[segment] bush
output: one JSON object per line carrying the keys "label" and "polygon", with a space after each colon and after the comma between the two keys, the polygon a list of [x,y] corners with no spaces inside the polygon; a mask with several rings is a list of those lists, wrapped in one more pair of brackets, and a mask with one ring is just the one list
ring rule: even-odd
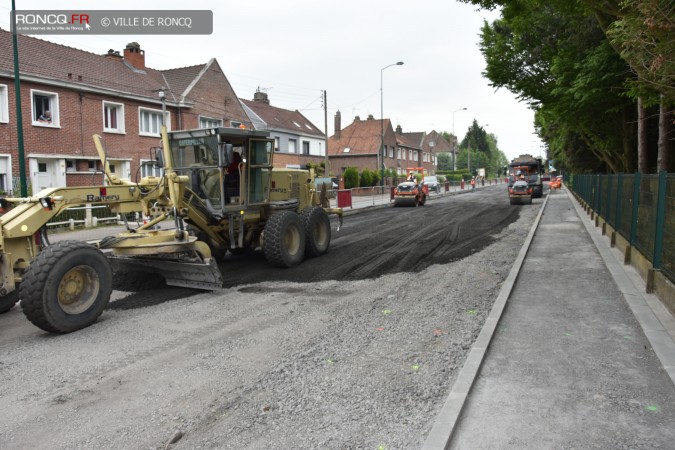
{"label": "bush", "polygon": [[356,167],[349,167],[345,169],[343,176],[344,178],[344,183],[345,189],[349,189],[359,187],[359,176],[358,171]]}
{"label": "bush", "polygon": [[360,182],[360,186],[364,187],[368,187],[373,185],[373,172],[366,168],[364,168],[361,174]]}

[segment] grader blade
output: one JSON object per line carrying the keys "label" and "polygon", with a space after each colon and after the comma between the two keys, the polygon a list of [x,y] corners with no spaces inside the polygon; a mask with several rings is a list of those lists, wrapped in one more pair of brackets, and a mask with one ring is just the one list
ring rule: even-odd
{"label": "grader blade", "polygon": [[222,275],[214,258],[209,258],[208,262],[189,262],[168,260],[163,258],[141,257],[128,257],[109,255],[108,257],[114,272],[126,272],[135,271],[156,273],[164,277],[166,281],[167,285],[185,287],[206,290],[217,290],[222,288],[223,282]]}

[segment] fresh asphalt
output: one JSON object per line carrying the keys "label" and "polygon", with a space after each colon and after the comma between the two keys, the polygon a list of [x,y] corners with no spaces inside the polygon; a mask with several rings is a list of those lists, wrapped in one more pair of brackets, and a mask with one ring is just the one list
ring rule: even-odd
{"label": "fresh asphalt", "polygon": [[644,293],[644,283],[632,267],[624,265],[620,251],[609,247],[609,239],[601,234],[568,191],[564,189],[550,192],[523,248],[517,257],[491,312],[424,444],[423,449],[618,449],[674,449],[675,442],[675,320],[654,295]]}

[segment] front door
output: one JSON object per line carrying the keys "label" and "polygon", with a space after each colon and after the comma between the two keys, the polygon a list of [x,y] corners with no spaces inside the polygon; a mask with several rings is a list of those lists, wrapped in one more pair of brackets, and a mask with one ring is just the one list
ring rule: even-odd
{"label": "front door", "polygon": [[31,172],[32,194],[35,195],[40,191],[47,188],[59,186],[59,178],[58,174],[59,164],[59,159],[30,159]]}

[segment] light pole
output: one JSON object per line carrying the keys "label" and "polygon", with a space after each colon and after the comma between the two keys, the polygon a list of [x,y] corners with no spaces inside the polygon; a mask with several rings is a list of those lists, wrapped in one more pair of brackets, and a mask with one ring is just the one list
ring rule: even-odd
{"label": "light pole", "polygon": [[452,132],[454,140],[453,147],[453,170],[455,171],[457,170],[456,163],[456,156],[457,138],[455,134],[455,123],[454,116],[456,112],[464,110],[468,110],[466,109],[468,108],[464,107],[453,111],[453,125]]}
{"label": "light pole", "polygon": [[380,151],[381,159],[381,175],[380,186],[384,186],[384,160],[385,156],[384,137],[384,129],[383,106],[383,71],[387,68],[394,66],[399,65],[399,66],[405,64],[401,61],[394,63],[386,66],[381,69],[381,123],[381,147]]}

